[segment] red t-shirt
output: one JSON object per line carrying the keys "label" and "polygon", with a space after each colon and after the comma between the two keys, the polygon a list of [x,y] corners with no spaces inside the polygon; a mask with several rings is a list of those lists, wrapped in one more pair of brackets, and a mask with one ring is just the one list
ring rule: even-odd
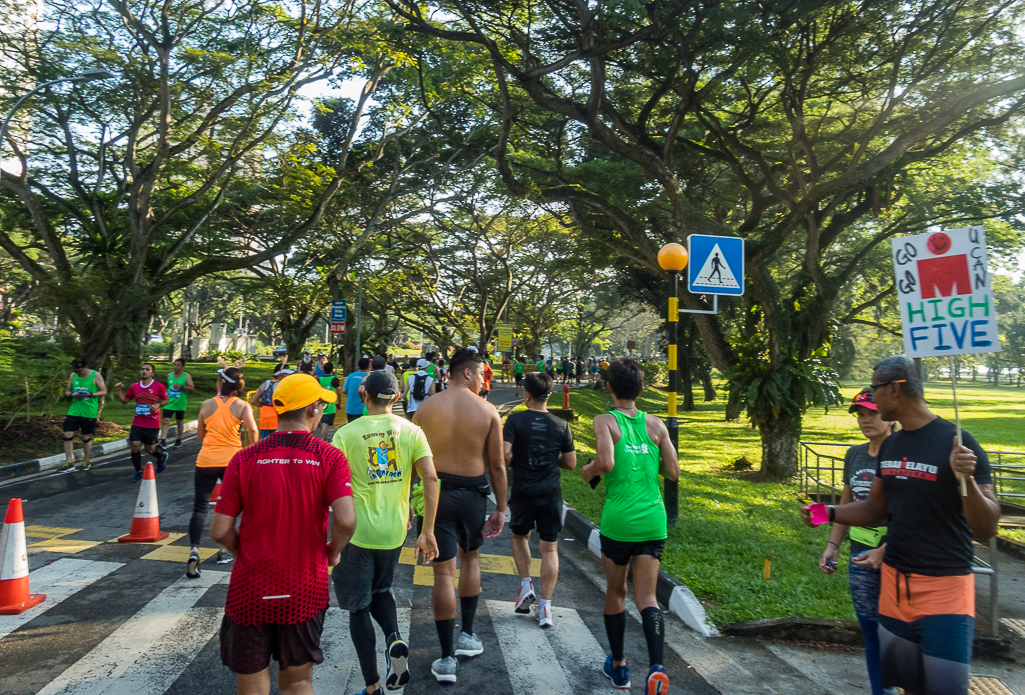
{"label": "red t-shirt", "polygon": [[493,377],[493,371],[490,365],[485,361],[484,366],[483,380],[484,382],[484,391],[490,391]]}
{"label": "red t-shirt", "polygon": [[225,608],[228,618],[239,625],[296,624],[315,616],[327,607],[329,600],[327,537],[329,505],[338,498],[352,495],[350,470],[344,455],[332,445],[305,432],[274,433],[235,454],[225,471],[216,512],[235,517],[241,515],[238,550],[231,574]]}
{"label": "red t-shirt", "polygon": [[[164,385],[153,379],[148,386],[143,387],[141,381],[130,386],[125,396],[129,401],[134,400],[136,404],[136,413],[132,422],[133,426],[145,428],[160,428],[160,411],[159,402],[169,397]],[[148,406],[153,406],[148,414],[140,414],[140,406]]]}

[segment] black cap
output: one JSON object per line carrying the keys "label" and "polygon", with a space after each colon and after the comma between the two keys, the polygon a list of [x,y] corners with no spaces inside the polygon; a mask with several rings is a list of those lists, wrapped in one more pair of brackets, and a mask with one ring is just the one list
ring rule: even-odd
{"label": "black cap", "polygon": [[392,373],[385,370],[376,370],[369,373],[367,377],[363,380],[363,388],[368,397],[374,398],[381,397],[393,397],[399,393],[399,386],[397,378]]}

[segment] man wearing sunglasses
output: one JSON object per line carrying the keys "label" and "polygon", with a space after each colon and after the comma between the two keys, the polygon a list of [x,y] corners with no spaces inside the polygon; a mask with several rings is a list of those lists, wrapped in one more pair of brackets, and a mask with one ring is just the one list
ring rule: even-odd
{"label": "man wearing sunglasses", "polygon": [[[1000,507],[993,490],[987,456],[969,432],[962,432],[963,447],[957,445],[955,425],[931,413],[925,401],[923,385],[913,360],[903,355],[888,358],[875,365],[872,383],[875,403],[883,420],[900,422],[902,429],[886,439],[879,448],[879,466],[867,500],[828,508],[830,521],[845,525],[868,527],[888,524],[887,545],[883,562],[878,616],[883,686],[904,688],[906,695],[967,695],[975,616],[972,537],[985,540],[996,534]],[[967,496],[960,495],[958,474],[967,480]],[[802,508],[802,518],[811,526],[809,506]]]}

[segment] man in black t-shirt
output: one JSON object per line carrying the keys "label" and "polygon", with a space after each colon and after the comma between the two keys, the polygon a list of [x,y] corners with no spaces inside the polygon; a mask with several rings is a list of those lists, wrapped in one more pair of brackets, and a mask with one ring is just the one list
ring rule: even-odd
{"label": "man in black t-shirt", "polygon": [[511,414],[506,421],[503,432],[505,460],[512,472],[511,495],[509,504],[511,511],[512,553],[521,581],[521,587],[515,605],[515,612],[526,614],[536,599],[531,577],[529,539],[531,531],[536,528],[540,537],[542,598],[537,603],[536,616],[542,628],[553,626],[551,601],[558,575],[557,536],[562,526],[562,503],[560,469],[575,470],[576,455],[571,431],[567,423],[548,412],[547,403],[554,382],[552,377],[542,372],[534,372],[526,375],[524,401],[529,409]]}
{"label": "man in black t-shirt", "polygon": [[[867,499],[829,509],[830,521],[851,526],[889,525],[884,559],[878,617],[883,687],[903,687],[907,695],[967,695],[968,679],[974,631],[974,580],[971,569],[973,536],[982,541],[996,534],[1000,510],[991,482],[988,458],[969,432],[962,432],[963,447],[957,445],[955,425],[932,414],[925,403],[923,386],[914,362],[904,355],[885,359],[875,366],[872,387],[881,418],[902,423],[902,429],[885,440],[879,449],[879,466]],[[967,480],[967,496],[960,496],[958,474]],[[802,508],[802,517],[811,526],[809,507]]]}

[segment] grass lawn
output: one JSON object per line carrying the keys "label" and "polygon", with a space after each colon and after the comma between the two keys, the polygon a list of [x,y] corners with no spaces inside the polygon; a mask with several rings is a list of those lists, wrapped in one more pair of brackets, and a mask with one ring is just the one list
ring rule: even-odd
{"label": "grass lawn", "polygon": [[[846,560],[841,552],[840,572],[828,577],[816,566],[828,534],[827,528],[809,529],[798,518],[797,484],[759,483],[741,479],[723,469],[742,455],[757,466],[761,455],[757,431],[741,423],[724,423],[722,403],[699,404],[696,412],[683,413],[680,419],[681,466],[679,523],[670,530],[663,568],[685,581],[704,603],[712,620],[722,626],[736,621],[796,615],[854,620],[846,582]],[[1025,389],[981,387],[959,384],[963,426],[974,434],[986,449],[1025,452],[1025,430],[1018,415],[1025,409]],[[860,443],[864,441],[852,417],[843,408],[824,413],[818,408],[805,417],[803,441]],[[591,418],[605,410],[608,395],[588,389],[574,390],[571,403],[581,417],[572,424],[580,466],[595,453]],[[598,523],[604,498],[604,485],[593,492],[575,472],[562,472],[564,496],[568,503]],[[953,419],[949,383],[931,382],[926,395],[937,414]],[[666,393],[652,389],[640,396],[640,409],[665,417]],[[764,558],[772,557],[772,579],[762,581]],[[851,397],[859,388],[849,388],[844,394]]]}

